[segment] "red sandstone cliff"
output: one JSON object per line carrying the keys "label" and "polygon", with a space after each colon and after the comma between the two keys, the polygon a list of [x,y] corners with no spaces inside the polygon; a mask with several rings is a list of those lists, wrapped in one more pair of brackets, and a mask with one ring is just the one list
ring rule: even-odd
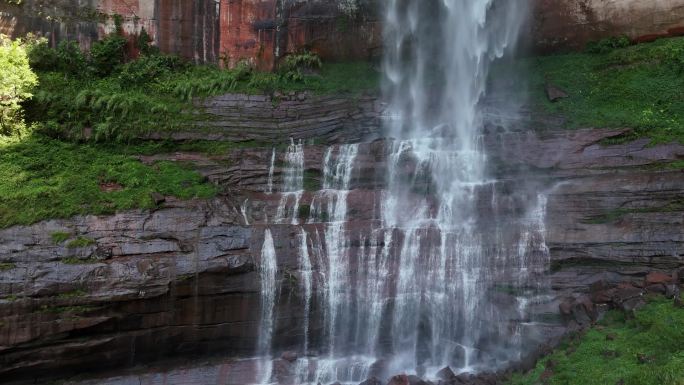
{"label": "red sandstone cliff", "polygon": [[[375,56],[381,45],[381,21],[378,0],[356,0],[356,7],[350,8],[338,0],[93,0],[87,2],[74,0],[26,0],[21,7],[0,3],[0,33],[18,36],[33,31],[47,35],[53,42],[62,39],[77,39],[85,49],[94,40],[112,30],[112,23],[104,15],[120,14],[125,18],[124,29],[132,35],[144,27],[164,52],[179,54],[199,62],[222,62],[231,66],[244,59],[263,69],[269,69],[286,53],[304,49],[314,50],[328,60],[360,60]],[[684,34],[684,0],[531,0],[534,4],[534,12],[531,18],[531,46],[542,51],[581,48],[586,42],[608,36],[626,35],[636,40],[650,40],[660,36]]]}

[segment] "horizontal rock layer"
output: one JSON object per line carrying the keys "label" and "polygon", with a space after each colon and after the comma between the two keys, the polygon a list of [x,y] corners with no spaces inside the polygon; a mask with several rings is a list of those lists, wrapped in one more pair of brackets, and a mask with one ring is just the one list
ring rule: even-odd
{"label": "horizontal rock layer", "polygon": [[[212,182],[221,186],[223,193],[213,200],[180,202],[168,197],[158,209],[150,211],[133,210],[110,216],[88,216],[54,220],[0,230],[0,376],[6,381],[65,376],[89,370],[97,371],[171,358],[214,354],[248,356],[254,353],[259,327],[260,307],[258,266],[265,225],[272,229],[277,256],[279,293],[274,344],[277,350],[292,349],[301,338],[304,302],[301,290],[298,251],[300,228],[291,223],[301,223],[309,234],[323,233],[327,217],[312,212],[313,200],[326,197],[320,191],[326,145],[305,145],[305,188],[298,206],[310,209],[294,211],[294,201],[288,204],[287,219],[273,225],[282,197],[285,158],[283,149],[276,149],[272,180],[274,194],[267,193],[273,148],[245,148],[214,156],[185,153],[140,157],[144,163],[164,159],[191,163]],[[647,140],[602,147],[601,140],[619,135],[626,130],[575,130],[511,131],[490,123],[482,142],[490,156],[489,165],[498,181],[482,191],[478,209],[488,212],[493,194],[501,199],[496,212],[483,216],[482,225],[504,228],[541,191],[549,197],[546,209],[546,241],[551,253],[549,284],[553,300],[537,305],[531,316],[538,326],[534,334],[556,336],[560,327],[557,305],[571,297],[582,298],[591,284],[599,280],[614,283],[641,278],[651,271],[671,271],[684,265],[684,171],[667,169],[666,163],[684,158],[683,145],[649,146]],[[390,140],[361,142],[352,177],[348,199],[348,249],[351,256],[364,248],[383,245],[368,238],[368,229],[378,224],[379,206],[385,179]],[[244,117],[277,125],[271,101],[252,97],[227,96],[213,101],[224,105],[218,113],[233,124],[241,119],[229,116],[230,111],[245,108]],[[377,134],[350,126],[349,116],[337,118],[342,126],[320,133],[331,143]],[[281,104],[286,111],[304,110],[315,115],[315,108],[294,94],[290,104]],[[318,309],[312,309],[311,334],[314,341],[322,326],[315,321]],[[506,282],[502,277],[501,292],[491,294],[507,303]],[[377,123],[379,108],[373,107],[364,118]],[[282,132],[296,137],[300,131],[282,128]],[[313,291],[320,291],[321,280],[315,278]],[[227,137],[240,131],[226,128]],[[368,99],[368,105],[377,106],[376,100]]]}

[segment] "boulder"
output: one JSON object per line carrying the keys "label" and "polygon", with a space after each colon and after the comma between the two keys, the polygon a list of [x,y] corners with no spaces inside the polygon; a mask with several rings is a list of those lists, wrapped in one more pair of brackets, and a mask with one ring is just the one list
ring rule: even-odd
{"label": "boulder", "polygon": [[456,377],[456,375],[449,366],[446,367],[437,372],[436,377],[437,378],[441,380],[450,380]]}
{"label": "boulder", "polygon": [[660,272],[651,272],[646,276],[645,281],[646,286],[657,284],[667,284],[672,282],[672,278],[670,275]]}
{"label": "boulder", "polygon": [[554,102],[555,102],[562,99],[568,98],[570,96],[565,91],[558,87],[550,83],[547,83],[545,87],[546,94],[549,101]]}
{"label": "boulder", "polygon": [[150,192],[150,197],[156,206],[157,206],[165,202],[166,199],[165,196],[157,192],[152,192],[151,194]]}
{"label": "boulder", "polygon": [[407,375],[398,375],[393,377],[388,381],[387,385],[411,385],[409,381],[409,379]]}
{"label": "boulder", "polygon": [[649,285],[644,289],[648,292],[658,294],[666,294],[667,289],[665,285],[660,283],[656,284],[653,284]]}
{"label": "boulder", "polygon": [[641,298],[643,295],[643,290],[632,286],[628,286],[619,286],[616,290],[613,297],[613,302],[618,305],[622,304],[622,303],[631,299],[637,298]]}
{"label": "boulder", "polygon": [[674,284],[670,284],[666,286],[666,290],[665,294],[666,298],[671,299],[672,299],[679,296],[680,294],[680,289],[678,285]]}

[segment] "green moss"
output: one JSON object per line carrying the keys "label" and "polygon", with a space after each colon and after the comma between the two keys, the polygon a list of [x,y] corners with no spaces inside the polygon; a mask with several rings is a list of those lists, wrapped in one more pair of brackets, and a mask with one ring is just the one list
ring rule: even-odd
{"label": "green moss", "polygon": [[74,291],[59,294],[58,297],[60,299],[68,299],[81,298],[86,296],[88,294],[84,291],[79,289]]}
{"label": "green moss", "polygon": [[80,236],[75,239],[68,242],[66,246],[68,248],[81,248],[96,244],[97,243],[93,240],[85,237]]}
{"label": "green moss", "polygon": [[684,169],[684,160],[678,160],[680,161],[676,161],[665,164],[665,169],[674,170],[680,170]]}
{"label": "green moss", "polygon": [[71,234],[67,232],[54,232],[51,234],[51,238],[54,243],[57,244],[61,243],[65,241],[71,237]]}
{"label": "green moss", "polygon": [[319,191],[322,187],[321,175],[318,171],[314,170],[305,170],[304,175],[303,186],[306,191]]}
{"label": "green moss", "polygon": [[643,213],[673,212],[684,211],[684,199],[678,199],[670,202],[665,205],[659,207],[637,208],[621,208],[608,211],[603,214],[585,219],[582,223],[591,224],[601,224],[612,223],[628,214]]}
{"label": "green moss", "polygon": [[90,312],[97,309],[97,307],[89,306],[56,306],[58,307],[44,305],[46,306],[41,307],[40,311],[44,313],[63,314],[78,314]]}
{"label": "green moss", "polygon": [[5,271],[13,269],[16,267],[16,264],[12,263],[0,263],[0,271]]}
{"label": "green moss", "polygon": [[61,262],[68,265],[74,265],[89,264],[96,263],[99,261],[95,258],[92,257],[86,258],[69,257],[61,259]]}
{"label": "green moss", "polygon": [[[599,328],[594,328],[578,338],[566,341],[549,356],[540,362],[534,370],[525,375],[516,375],[511,382],[512,385],[530,385],[544,383],[552,385],[567,385],[572,384],[593,385],[616,384],[622,381],[627,385],[684,385],[684,336],[684,308],[673,306],[671,300],[657,299],[650,303],[643,309],[637,312],[634,319],[625,319],[624,315],[615,311],[610,312]],[[545,383],[539,379],[549,361],[553,361],[553,374]],[[639,361],[639,356],[648,358],[643,363]]]}
{"label": "green moss", "polygon": [[[159,162],[151,166],[144,165],[130,155],[145,146],[151,153],[157,145],[145,144],[137,146],[93,145],[67,143],[38,136],[34,136],[19,140],[0,142],[0,201],[0,228],[21,224],[27,225],[47,218],[66,218],[80,214],[110,214],[120,210],[136,208],[149,208],[154,206],[149,193],[156,191],[166,196],[173,196],[184,199],[213,197],[217,192],[217,187],[207,182],[202,176],[185,165],[171,162]],[[122,189],[115,191],[106,191],[100,188],[100,183],[116,182]],[[65,235],[59,234],[56,239],[62,239]],[[213,150],[218,147],[206,146]],[[206,144],[196,144],[202,148]]]}
{"label": "green moss", "polygon": [[[531,72],[531,100],[541,111],[562,115],[567,118],[567,128],[588,127],[629,127],[635,129],[632,133],[609,140],[606,144],[622,142],[644,137],[652,138],[653,143],[684,142],[684,77],[679,67],[672,64],[672,58],[678,52],[684,52],[684,38],[670,38],[595,54],[577,53],[537,57],[524,60],[518,63]],[[544,86],[547,81],[568,92],[569,97],[553,103],[548,101],[544,92]]]}
{"label": "green moss", "polygon": [[310,214],[311,210],[311,206],[303,204],[299,206],[297,216],[299,219],[304,220],[308,218]]}

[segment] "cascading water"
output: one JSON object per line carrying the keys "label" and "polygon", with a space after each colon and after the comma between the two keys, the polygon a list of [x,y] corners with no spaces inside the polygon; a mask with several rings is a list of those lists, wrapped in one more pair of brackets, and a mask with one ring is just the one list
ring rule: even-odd
{"label": "cascading water", "polygon": [[[402,372],[430,376],[446,365],[461,371],[492,370],[520,358],[524,347],[523,328],[528,319],[528,306],[535,302],[549,261],[544,239],[545,196],[530,192],[513,182],[490,177],[483,136],[483,119],[479,105],[484,94],[490,63],[506,54],[516,41],[525,16],[526,0],[387,0],[385,27],[386,40],[384,93],[388,101],[386,179],[382,193],[365,195],[378,196],[380,201],[367,223],[350,226],[350,198],[355,194],[353,176],[362,143],[328,147],[323,160],[322,189],[311,196],[309,220],[300,222],[299,208],[303,198],[304,146],[291,142],[286,154],[283,190],[274,224],[298,227],[298,265],[304,313],[300,357],[293,383],[357,383],[372,375],[385,376]],[[269,192],[272,188],[273,171],[269,172]],[[273,152],[271,171],[276,162]]]}
{"label": "cascading water", "polygon": [[[497,316],[498,309],[489,296],[494,284],[524,272],[509,269],[513,259],[524,265],[527,257],[512,253],[508,246],[491,237],[497,226],[488,221],[482,203],[483,196],[498,183],[486,174],[487,157],[482,146],[482,124],[478,106],[484,92],[489,65],[515,43],[524,18],[525,1],[467,0],[437,0],[411,1],[391,0],[387,6],[386,29],[385,94],[389,99],[389,134],[396,139],[392,144],[389,168],[389,185],[382,211],[384,231],[393,233],[390,243],[396,245],[398,271],[395,294],[392,303],[392,351],[401,353],[394,358],[395,370],[438,368],[447,364],[465,370],[490,369],[506,359],[510,348],[505,334],[495,330],[494,325],[505,321],[505,316]],[[497,350],[486,348],[495,341]]]}
{"label": "cascading water", "polygon": [[[259,271],[261,298],[260,332],[257,345],[257,350],[259,354],[266,356],[270,355],[272,339],[274,327],[274,315],[276,292],[276,285],[277,263],[273,238],[270,229],[264,230],[264,241],[261,252],[258,273]],[[272,365],[270,360],[264,361],[265,367],[260,368],[261,379],[261,383],[266,383],[270,380],[272,369]]]}

